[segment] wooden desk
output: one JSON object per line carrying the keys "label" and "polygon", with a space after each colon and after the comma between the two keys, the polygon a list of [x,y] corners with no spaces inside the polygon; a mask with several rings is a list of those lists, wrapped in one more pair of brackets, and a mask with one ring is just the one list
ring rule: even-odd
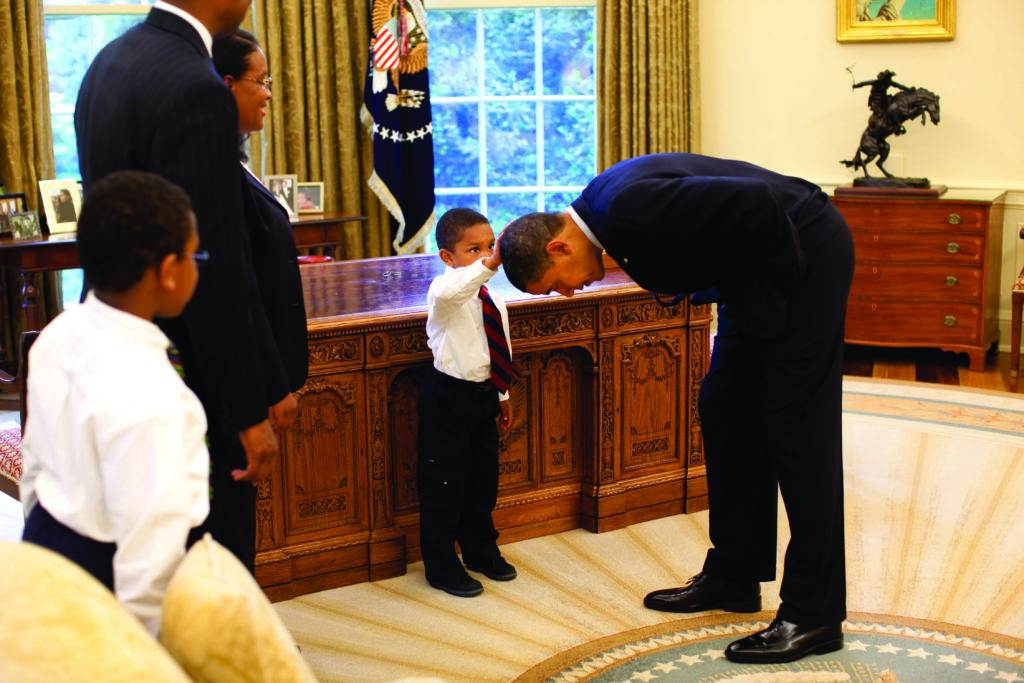
{"label": "wooden desk", "polygon": [[[606,279],[570,299],[522,294],[511,287],[501,272],[488,285],[508,301],[514,360],[520,379],[510,390],[515,422],[500,444],[499,499],[495,515],[502,543],[582,527],[595,532],[707,506],[703,451],[697,411],[697,393],[708,364],[710,309],[706,306],[662,307],[618,270],[609,270]],[[282,599],[326,588],[398,575],[419,556],[416,481],[417,392],[420,379],[432,363],[425,332],[425,296],[430,280],[444,268],[437,256],[425,255],[304,266],[302,271],[309,330],[310,378],[298,394],[300,416],[282,441],[282,456],[272,476],[258,485],[256,575],[271,598]]]}
{"label": "wooden desk", "polygon": [[[38,294],[37,289],[28,274],[76,268],[80,267],[74,233],[67,233],[22,240],[15,240],[9,237],[0,238],[0,267],[12,268],[17,272],[21,295],[21,305],[25,313],[27,330],[39,329],[43,322],[39,317]],[[364,216],[343,215],[339,212],[301,215],[292,220],[293,234],[297,247],[301,249],[337,246],[343,242],[345,225],[365,220]],[[0,301],[3,294],[3,281],[0,277]]]}

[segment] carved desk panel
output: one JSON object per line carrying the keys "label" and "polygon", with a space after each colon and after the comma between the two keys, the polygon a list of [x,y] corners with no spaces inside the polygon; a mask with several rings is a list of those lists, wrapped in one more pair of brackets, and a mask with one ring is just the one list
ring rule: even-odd
{"label": "carved desk panel", "polygon": [[[505,542],[582,527],[595,532],[707,506],[703,451],[696,405],[699,383],[707,368],[710,308],[683,303],[671,309],[661,306],[619,270],[609,269],[605,279],[570,299],[519,293],[499,274],[488,285],[508,301],[513,358],[520,379],[511,387],[515,421],[500,443],[499,498],[494,520]],[[272,598],[281,599],[330,587],[399,575],[419,557],[416,476],[417,397],[420,380],[432,363],[425,332],[427,287],[444,266],[436,256],[415,256],[303,266],[302,272],[309,323],[310,378],[299,394],[299,416],[295,428],[283,439],[282,456],[274,473],[260,485],[257,506],[257,579]]]}

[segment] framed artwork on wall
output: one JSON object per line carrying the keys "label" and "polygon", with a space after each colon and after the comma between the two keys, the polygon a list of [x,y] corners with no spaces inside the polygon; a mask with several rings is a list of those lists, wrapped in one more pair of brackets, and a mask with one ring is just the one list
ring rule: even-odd
{"label": "framed artwork on wall", "polygon": [[50,234],[75,232],[82,201],[81,188],[78,180],[66,179],[56,180],[39,180],[39,186],[48,228]]}
{"label": "framed artwork on wall", "polygon": [[952,40],[955,35],[955,18],[956,0],[837,0],[836,37],[838,42],[911,41],[923,40]]}
{"label": "framed artwork on wall", "polygon": [[314,213],[323,213],[324,209],[324,182],[299,182],[297,185],[297,209],[299,214]]}

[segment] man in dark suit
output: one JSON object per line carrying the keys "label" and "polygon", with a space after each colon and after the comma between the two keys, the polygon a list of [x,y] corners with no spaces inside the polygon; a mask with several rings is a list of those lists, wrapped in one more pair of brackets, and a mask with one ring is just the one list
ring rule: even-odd
{"label": "man in dark suit", "polygon": [[268,475],[279,450],[274,428],[287,428],[295,418],[296,404],[292,395],[268,407],[264,364],[268,356],[268,327],[256,285],[243,215],[242,195],[244,182],[238,161],[237,112],[234,100],[210,61],[212,37],[236,30],[252,0],[179,0],[155,3],[145,22],[113,41],[98,54],[83,79],[76,108],[75,121],[81,173],[86,194],[94,181],[116,170],[133,169],[152,171],[182,186],[190,197],[197,218],[201,247],[210,254],[194,296],[181,317],[158,322],[179,350],[187,383],[200,398],[207,414],[211,456],[211,511],[205,527],[253,570],[255,491],[251,483]]}
{"label": "man in dark suit", "polygon": [[791,661],[811,653],[832,651],[842,646],[841,623],[846,615],[841,420],[841,391],[844,317],[854,261],[849,228],[818,187],[801,179],[783,176],[750,164],[689,154],[660,154],[623,161],[597,176],[564,213],[530,214],[513,221],[500,236],[500,251],[509,280],[521,290],[537,294],[556,292],[566,296],[604,276],[602,249],[642,287],[676,301],[693,292],[698,302],[718,301],[718,329],[709,372],[702,382],[699,405],[707,462],[711,542],[702,571],[683,587],[655,591],[645,596],[645,606],[662,611],[691,612],[714,609],[756,613],[761,607],[759,582],[775,578],[777,497],[780,487],[791,527],[778,615],[767,629],[728,645],[726,656],[733,661],[759,663]]}

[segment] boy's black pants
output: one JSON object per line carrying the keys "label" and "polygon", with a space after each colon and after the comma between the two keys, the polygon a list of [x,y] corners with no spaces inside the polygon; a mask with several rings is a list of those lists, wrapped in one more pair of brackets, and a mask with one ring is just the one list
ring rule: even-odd
{"label": "boy's black pants", "polygon": [[456,379],[431,367],[420,387],[417,479],[420,508],[420,544],[428,580],[443,580],[463,571],[454,550],[454,541],[458,541],[466,563],[486,563],[499,555],[496,543],[498,535],[491,517],[497,499],[498,469],[498,435],[496,421],[499,411],[497,390],[490,382],[477,383]]}

